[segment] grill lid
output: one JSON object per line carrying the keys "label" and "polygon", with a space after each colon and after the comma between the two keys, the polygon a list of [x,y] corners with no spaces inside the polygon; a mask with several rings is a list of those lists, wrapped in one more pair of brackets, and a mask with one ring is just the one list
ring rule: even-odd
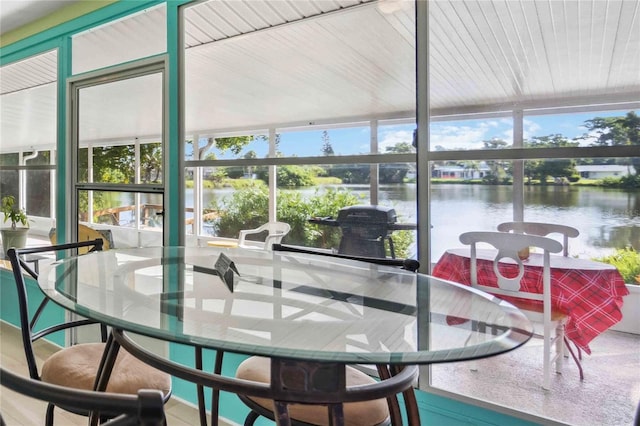
{"label": "grill lid", "polygon": [[342,208],[338,213],[337,221],[340,225],[347,224],[392,224],[397,222],[396,210],[390,207],[373,205],[356,205]]}

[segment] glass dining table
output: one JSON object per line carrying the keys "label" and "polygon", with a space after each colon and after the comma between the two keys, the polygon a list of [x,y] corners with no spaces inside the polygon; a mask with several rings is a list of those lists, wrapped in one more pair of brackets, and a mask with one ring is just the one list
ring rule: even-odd
{"label": "glass dining table", "polygon": [[[418,365],[467,360],[493,356],[515,349],[527,342],[532,334],[532,325],[521,312],[508,303],[475,289],[426,275],[369,263],[323,256],[234,248],[204,247],[157,247],[111,250],[62,259],[42,268],[38,284],[47,297],[71,312],[110,325],[113,331],[109,343],[117,349],[121,346],[144,361],[173,375],[213,389],[274,400],[279,414],[278,424],[289,424],[286,405],[298,402],[328,405],[330,416],[339,424],[343,419],[343,403],[390,397],[401,392],[412,393]],[[179,364],[136,343],[130,333],[217,351],[269,357],[271,361],[271,383],[255,383]],[[355,388],[348,387],[344,378],[346,365],[389,365],[393,373],[372,385]],[[419,424],[418,407],[406,397],[409,424]],[[111,361],[107,355],[99,388],[103,387],[108,378]],[[305,380],[291,380],[302,375]]]}

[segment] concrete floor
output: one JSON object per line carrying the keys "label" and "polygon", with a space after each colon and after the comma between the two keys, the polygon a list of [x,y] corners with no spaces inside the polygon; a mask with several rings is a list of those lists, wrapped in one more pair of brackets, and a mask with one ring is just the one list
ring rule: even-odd
{"label": "concrete floor", "polygon": [[470,371],[470,363],[455,363],[432,366],[432,386],[481,399],[562,423],[579,426],[632,426],[636,408],[640,401],[640,335],[607,330],[590,343],[592,355],[583,354],[584,381],[580,382],[578,369],[572,359],[565,359],[563,374],[552,377],[552,388],[549,392],[542,389],[542,339],[533,339],[523,347],[503,355],[475,362],[478,371]]}

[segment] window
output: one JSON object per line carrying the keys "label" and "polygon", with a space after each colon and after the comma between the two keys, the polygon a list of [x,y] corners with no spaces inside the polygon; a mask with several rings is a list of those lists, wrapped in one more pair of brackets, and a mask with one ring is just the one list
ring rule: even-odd
{"label": "window", "polygon": [[2,139],[0,146],[0,196],[12,195],[18,200],[18,204],[25,209],[30,221],[30,238],[40,238],[48,240],[47,234],[51,226],[55,202],[54,194],[56,154],[57,125],[56,120],[57,51],[52,50],[0,67],[0,77],[2,91],[0,95]]}

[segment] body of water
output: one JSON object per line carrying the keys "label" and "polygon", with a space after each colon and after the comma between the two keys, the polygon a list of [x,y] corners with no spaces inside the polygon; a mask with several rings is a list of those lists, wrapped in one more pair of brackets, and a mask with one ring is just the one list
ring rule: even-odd
{"label": "body of water", "polygon": [[[614,249],[631,246],[640,251],[640,191],[631,191],[586,187],[555,186],[541,187],[525,187],[525,206],[524,217],[525,221],[548,222],[570,225],[580,230],[580,236],[569,243],[570,255],[589,258],[612,254]],[[513,189],[509,186],[468,185],[456,184],[432,184],[431,201],[432,233],[432,255],[434,262],[448,248],[461,246],[457,237],[464,232],[478,230],[495,230],[498,224],[513,219]],[[416,184],[381,185],[378,204],[394,207],[399,216],[399,222],[416,222]],[[211,200],[229,196],[233,189],[217,189],[204,191],[204,205],[208,205]],[[363,205],[369,203],[368,186],[344,185],[348,189],[361,196]],[[323,188],[305,188],[296,190],[310,196]],[[186,190],[187,206],[193,206],[193,190]]]}

